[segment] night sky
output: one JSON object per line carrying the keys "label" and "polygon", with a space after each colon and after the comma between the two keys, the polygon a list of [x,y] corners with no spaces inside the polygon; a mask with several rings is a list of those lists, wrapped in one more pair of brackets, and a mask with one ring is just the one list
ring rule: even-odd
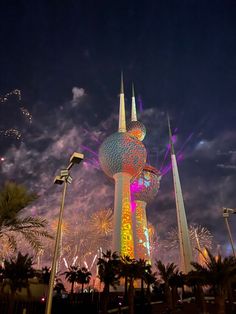
{"label": "night sky", "polygon": [[[16,1],[2,1],[0,5],[0,37],[1,41],[0,56],[0,95],[3,96],[16,89],[21,90],[21,101],[15,93],[0,103],[0,158],[0,184],[9,179],[24,184],[40,196],[38,201],[28,211],[35,215],[41,215],[49,219],[56,217],[59,207],[61,188],[53,185],[53,179],[60,169],[66,166],[71,153],[75,151],[83,152],[85,156],[84,164],[73,168],[72,173],[74,180],[69,189],[66,201],[66,215],[72,215],[79,220],[79,211],[90,212],[113,205],[113,184],[99,168],[97,160],[98,147],[105,137],[117,130],[120,78],[120,71],[124,72],[127,120],[130,116],[131,85],[134,81],[140,120],[147,126],[147,135],[144,142],[148,151],[150,164],[160,169],[167,168],[171,157],[164,158],[168,143],[167,112],[170,116],[173,130],[176,135],[175,149],[179,159],[179,169],[188,221],[208,228],[214,236],[214,245],[220,244],[223,254],[231,253],[221,212],[222,206],[236,208],[236,129],[235,125],[236,115],[236,1],[211,0],[95,1],[86,0]],[[155,226],[158,234],[163,240],[167,231],[176,226],[176,219],[171,170],[162,177],[160,190],[154,202],[147,207],[148,218]],[[236,240],[236,217],[231,217],[230,222]],[[23,114],[22,107],[32,114],[32,122]],[[9,130],[18,130],[21,136],[19,140]]]}

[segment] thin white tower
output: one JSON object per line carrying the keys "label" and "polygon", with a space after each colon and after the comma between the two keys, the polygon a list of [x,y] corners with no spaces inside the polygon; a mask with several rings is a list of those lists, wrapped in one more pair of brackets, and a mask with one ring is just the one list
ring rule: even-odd
{"label": "thin white tower", "polygon": [[170,144],[171,158],[173,178],[175,196],[176,208],[178,228],[178,232],[180,249],[180,269],[183,273],[187,273],[192,270],[191,262],[193,261],[192,250],[191,246],[190,241],[188,226],[186,216],[184,203],[181,186],[178,170],[178,167],[173,145],[171,128],[170,125],[169,116],[168,118],[169,138]]}

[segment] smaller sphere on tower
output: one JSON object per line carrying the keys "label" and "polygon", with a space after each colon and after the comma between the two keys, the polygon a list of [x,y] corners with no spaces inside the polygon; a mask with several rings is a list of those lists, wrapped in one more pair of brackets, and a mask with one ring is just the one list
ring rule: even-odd
{"label": "smaller sphere on tower", "polygon": [[127,128],[127,132],[128,132],[130,136],[137,138],[139,141],[143,141],[146,135],[146,129],[143,123],[139,121],[132,121],[128,123]]}
{"label": "smaller sphere on tower", "polygon": [[141,173],[135,178],[131,185],[131,191],[133,199],[136,201],[136,200],[143,201],[147,203],[151,202],[154,198],[158,192],[160,185],[161,174],[159,170],[147,164],[146,164],[143,169]]}

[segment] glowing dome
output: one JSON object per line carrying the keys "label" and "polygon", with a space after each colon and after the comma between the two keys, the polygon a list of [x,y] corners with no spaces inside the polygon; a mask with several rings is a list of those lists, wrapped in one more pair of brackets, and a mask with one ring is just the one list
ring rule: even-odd
{"label": "glowing dome", "polygon": [[138,200],[143,201],[147,203],[153,200],[157,193],[159,189],[160,184],[161,174],[157,169],[151,166],[146,164],[144,168],[140,174],[135,178],[131,185],[131,191],[133,200]]}
{"label": "glowing dome", "polygon": [[127,127],[127,131],[130,135],[131,136],[136,138],[140,141],[144,141],[143,140],[145,137],[146,133],[146,129],[143,123],[139,121],[132,121],[128,123]]}
{"label": "glowing dome", "polygon": [[135,176],[141,172],[146,162],[147,153],[144,145],[140,141],[124,132],[117,132],[107,137],[101,145],[99,151],[99,159],[102,170],[105,172],[107,176],[111,177],[115,174],[121,172],[128,173],[132,176]]}

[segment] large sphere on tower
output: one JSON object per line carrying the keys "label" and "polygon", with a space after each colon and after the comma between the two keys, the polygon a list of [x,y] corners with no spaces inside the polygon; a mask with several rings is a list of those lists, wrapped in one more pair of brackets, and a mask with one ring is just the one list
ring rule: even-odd
{"label": "large sphere on tower", "polygon": [[151,166],[146,164],[143,169],[141,173],[135,178],[131,185],[131,189],[132,199],[135,200],[139,200],[148,203],[152,201],[156,195],[159,189],[160,185],[161,174],[159,170]]}
{"label": "large sphere on tower", "polygon": [[127,132],[128,132],[130,136],[137,138],[139,141],[143,141],[143,140],[145,137],[146,133],[146,129],[143,123],[139,121],[130,121],[127,126]]}
{"label": "large sphere on tower", "polygon": [[144,145],[140,141],[135,138],[130,136],[128,133],[116,132],[104,140],[99,149],[99,160],[102,170],[105,172],[107,176],[112,177],[114,176],[114,174],[122,172],[130,174],[132,177],[138,175],[142,170],[146,162],[147,153]]}

